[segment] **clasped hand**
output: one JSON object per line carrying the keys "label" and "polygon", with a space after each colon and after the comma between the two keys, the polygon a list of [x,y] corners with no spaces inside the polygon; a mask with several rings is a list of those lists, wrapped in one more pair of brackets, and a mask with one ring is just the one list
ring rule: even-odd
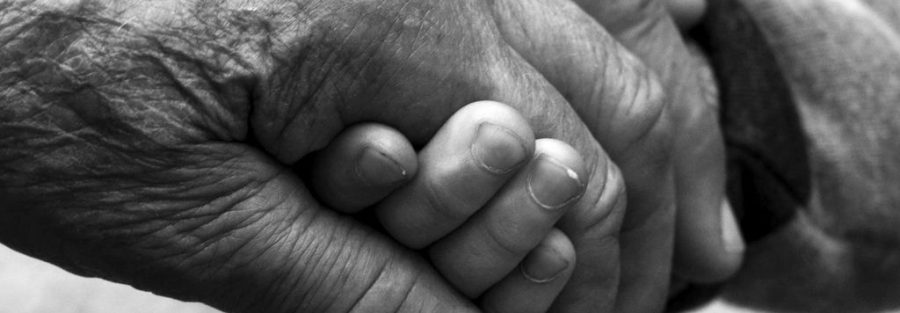
{"label": "clasped hand", "polygon": [[[713,106],[703,97],[700,74],[660,1],[526,0],[324,1],[0,1],[0,85],[0,242],[83,275],[97,276],[186,300],[198,300],[232,312],[476,311],[475,303],[497,311],[522,312],[510,299],[534,299],[523,310],[573,312],[651,312],[661,310],[667,295],[674,255],[676,276],[695,282],[722,279],[735,270],[742,253],[723,194],[723,154]],[[353,189],[355,203],[338,203],[328,196],[354,184],[338,170],[302,177],[294,168],[357,168],[353,146],[334,146],[353,137],[346,129],[367,121],[391,127],[393,141],[408,148],[375,151],[374,157],[397,157],[406,174],[385,184]],[[519,261],[526,274],[547,260],[565,263],[563,274],[545,285],[513,275]],[[356,210],[384,199],[374,209],[390,237],[335,209]],[[476,131],[494,136],[479,152],[485,158],[470,158]],[[472,248],[491,236],[502,249],[478,254]],[[303,180],[346,182],[320,188],[316,199]],[[494,264],[470,257],[498,255],[508,253]],[[483,160],[480,173],[465,160]],[[428,247],[431,264],[415,250]]]}

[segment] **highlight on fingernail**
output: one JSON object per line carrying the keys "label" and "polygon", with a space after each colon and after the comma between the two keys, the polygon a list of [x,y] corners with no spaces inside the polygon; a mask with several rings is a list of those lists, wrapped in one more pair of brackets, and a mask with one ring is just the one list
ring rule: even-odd
{"label": "highlight on fingernail", "polygon": [[360,154],[356,166],[356,174],[365,182],[373,186],[392,186],[401,183],[407,179],[408,173],[404,167],[398,162],[379,150],[372,147],[366,147]]}
{"label": "highlight on fingernail", "polygon": [[529,194],[535,203],[544,208],[550,210],[555,210],[564,207],[577,200],[582,196],[585,186],[577,172],[555,159],[544,154],[540,154],[536,159],[535,166],[532,170],[529,176],[527,185]]}

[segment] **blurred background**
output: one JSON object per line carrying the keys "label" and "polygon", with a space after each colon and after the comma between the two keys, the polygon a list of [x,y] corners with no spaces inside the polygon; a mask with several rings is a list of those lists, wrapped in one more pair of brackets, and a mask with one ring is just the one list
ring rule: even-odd
{"label": "blurred background", "polygon": [[161,297],[126,286],[99,279],[90,279],[71,274],[51,264],[22,255],[0,244],[0,313],[181,313],[219,313],[219,311],[198,303],[186,303]]}
{"label": "blurred background", "polygon": [[[69,273],[53,265],[18,253],[0,244],[0,313],[118,313],[122,312],[135,313],[219,313],[219,311],[199,303],[186,303],[162,297],[146,292],[140,291],[126,285],[112,283],[101,279],[80,277]],[[699,313],[727,312],[732,313],[759,313],[755,311],[738,309],[721,302],[715,302],[709,306],[696,312]]]}

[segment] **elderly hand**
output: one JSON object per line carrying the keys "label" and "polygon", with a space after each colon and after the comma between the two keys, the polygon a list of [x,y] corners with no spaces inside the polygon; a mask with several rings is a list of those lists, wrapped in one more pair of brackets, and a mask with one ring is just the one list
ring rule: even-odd
{"label": "elderly hand", "polygon": [[[617,94],[632,99],[640,99],[648,94],[609,82],[601,73],[624,72],[619,68],[598,60],[609,60],[608,49],[599,49],[595,45],[608,39],[598,27],[571,28],[566,32],[551,37],[545,30],[553,27],[534,22],[520,27],[500,28],[514,39],[523,34],[541,34],[547,36],[524,42],[512,42],[566,97],[622,171],[628,190],[628,208],[620,235],[622,274],[616,309],[627,312],[659,310],[657,299],[665,297],[666,287],[658,282],[669,278],[674,220],[677,212],[677,235],[675,239],[675,277],[688,281],[707,282],[721,280],[734,273],[742,259],[744,246],[729,204],[724,197],[724,154],[714,97],[705,91],[714,84],[689,53],[665,7],[666,3],[657,0],[617,1],[576,0],[580,7],[554,17],[550,9],[525,19],[550,24],[587,13],[606,28],[614,37],[642,60],[664,84],[669,103],[651,111],[610,112],[607,97]],[[660,117],[652,127],[641,127],[619,116],[632,116],[641,112],[656,112],[652,116]],[[564,292],[560,304],[576,308],[589,297]],[[594,280],[576,271],[571,285]],[[577,236],[573,235],[580,263],[586,256]],[[629,129],[646,129],[645,133],[629,136]],[[526,1],[516,7],[529,8],[539,1]],[[548,1],[566,9],[565,1]],[[652,80],[654,75],[643,73],[645,80]],[[572,54],[563,54],[559,51],[579,51]],[[561,66],[565,61],[578,66]],[[631,100],[637,104],[648,101]]]}
{"label": "elderly hand", "polygon": [[[613,309],[654,311],[662,305],[668,274],[674,185],[669,178],[672,125],[661,87],[650,73],[579,7],[568,1],[301,1],[82,1],[78,2],[8,1],[0,3],[0,60],[6,66],[0,73],[0,210],[0,241],[80,274],[104,277],[182,299],[199,300],[228,311],[313,312],[348,312],[361,308],[439,312],[475,309],[448,287],[419,257],[357,222],[321,207],[289,167],[323,146],[349,124],[370,120],[393,126],[417,144],[425,143],[454,111],[476,99],[491,99],[510,104],[524,116],[536,137],[557,138],[572,145],[583,156],[588,173],[585,193],[557,225],[572,239],[578,258],[573,277],[557,304],[560,311]],[[630,206],[624,229],[620,229],[625,206],[623,177],[594,138],[595,135],[623,169]],[[623,274],[619,283],[621,237]]]}

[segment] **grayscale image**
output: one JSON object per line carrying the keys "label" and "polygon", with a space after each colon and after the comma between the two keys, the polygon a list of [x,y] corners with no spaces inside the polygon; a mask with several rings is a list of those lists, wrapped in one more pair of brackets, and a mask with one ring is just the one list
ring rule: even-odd
{"label": "grayscale image", "polygon": [[900,313],[900,0],[0,0],[0,313],[665,313]]}

